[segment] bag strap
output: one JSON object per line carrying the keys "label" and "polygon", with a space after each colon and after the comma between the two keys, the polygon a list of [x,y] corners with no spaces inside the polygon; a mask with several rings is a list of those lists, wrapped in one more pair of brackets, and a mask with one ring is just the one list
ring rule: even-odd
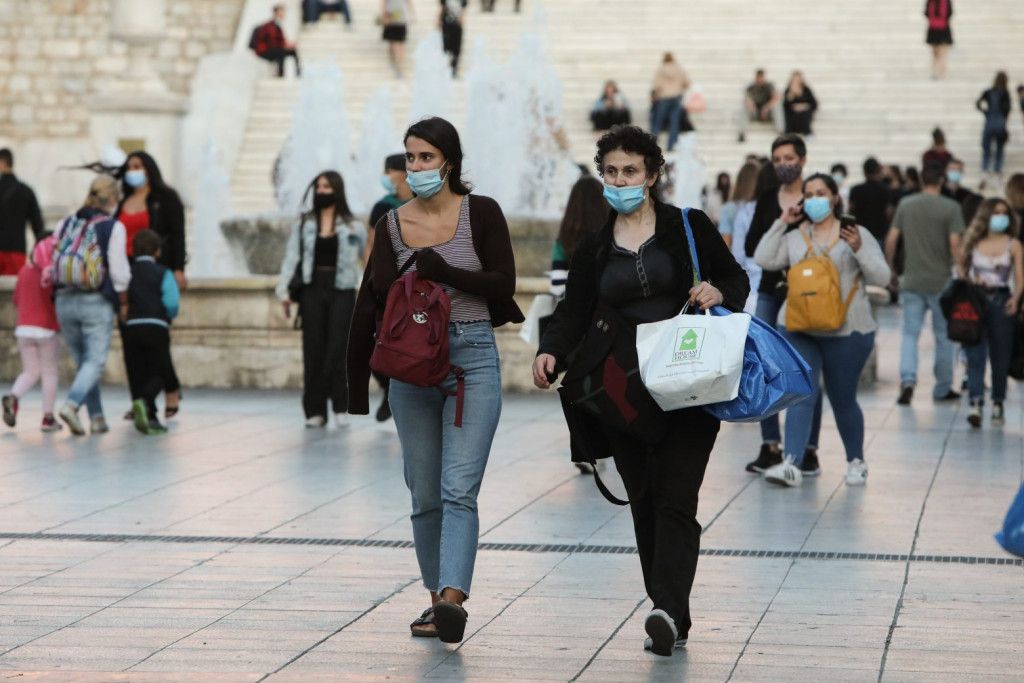
{"label": "bag strap", "polygon": [[682,208],[683,221],[691,259],[694,279],[694,286],[698,286],[702,280],[699,263],[696,250],[694,237],[689,219],[690,208]]}
{"label": "bag strap", "polygon": [[414,251],[404,264],[398,269],[397,277],[401,277],[411,266],[414,262],[419,252]]}

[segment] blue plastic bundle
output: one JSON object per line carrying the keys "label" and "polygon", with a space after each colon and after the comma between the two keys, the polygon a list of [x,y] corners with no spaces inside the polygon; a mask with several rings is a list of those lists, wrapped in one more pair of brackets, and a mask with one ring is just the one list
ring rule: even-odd
{"label": "blue plastic bundle", "polygon": [[1024,557],[1024,484],[1022,484],[1015,498],[1008,511],[1003,524],[1003,529],[995,534],[996,541],[1007,551],[1015,555]]}

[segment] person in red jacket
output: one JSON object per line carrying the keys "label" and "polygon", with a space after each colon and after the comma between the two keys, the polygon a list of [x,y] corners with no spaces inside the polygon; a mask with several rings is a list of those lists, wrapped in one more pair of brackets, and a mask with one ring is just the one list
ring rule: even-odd
{"label": "person in red jacket", "polygon": [[59,431],[61,427],[53,415],[58,385],[58,363],[59,343],[57,335],[59,328],[54,305],[52,287],[48,273],[56,240],[50,236],[37,243],[29,260],[19,271],[13,296],[16,313],[15,335],[23,367],[9,394],[2,396],[3,421],[10,427],[15,427],[20,397],[30,390],[42,378],[43,414],[41,429],[45,432]]}
{"label": "person in red jacket", "polygon": [[261,58],[278,64],[278,77],[284,77],[284,65],[286,58],[290,57],[294,59],[296,67],[296,73],[301,75],[301,67],[295,44],[286,40],[281,24],[284,22],[285,8],[283,4],[276,4],[273,10],[273,19],[257,27],[253,32],[250,42],[250,48]]}

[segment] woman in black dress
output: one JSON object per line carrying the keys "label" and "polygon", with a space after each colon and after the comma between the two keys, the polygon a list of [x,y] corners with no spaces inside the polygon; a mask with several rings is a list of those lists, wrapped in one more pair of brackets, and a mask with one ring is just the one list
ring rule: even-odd
{"label": "woman in black dress", "polygon": [[924,13],[928,21],[928,29],[926,39],[926,43],[932,47],[932,79],[940,79],[945,77],[947,70],[947,59],[949,48],[953,43],[950,25],[951,18],[953,14],[952,0],[926,0]]}
{"label": "woman in black dress", "polygon": [[794,71],[786,88],[784,99],[785,132],[806,135],[812,135],[811,123],[818,104],[811,88],[805,83],[802,72]]}

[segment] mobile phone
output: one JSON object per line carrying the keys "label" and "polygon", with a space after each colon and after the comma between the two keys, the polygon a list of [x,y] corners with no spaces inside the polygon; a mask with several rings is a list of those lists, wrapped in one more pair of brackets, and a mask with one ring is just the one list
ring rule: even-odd
{"label": "mobile phone", "polygon": [[856,227],[857,223],[856,217],[851,214],[847,213],[843,213],[840,217],[841,228]]}

